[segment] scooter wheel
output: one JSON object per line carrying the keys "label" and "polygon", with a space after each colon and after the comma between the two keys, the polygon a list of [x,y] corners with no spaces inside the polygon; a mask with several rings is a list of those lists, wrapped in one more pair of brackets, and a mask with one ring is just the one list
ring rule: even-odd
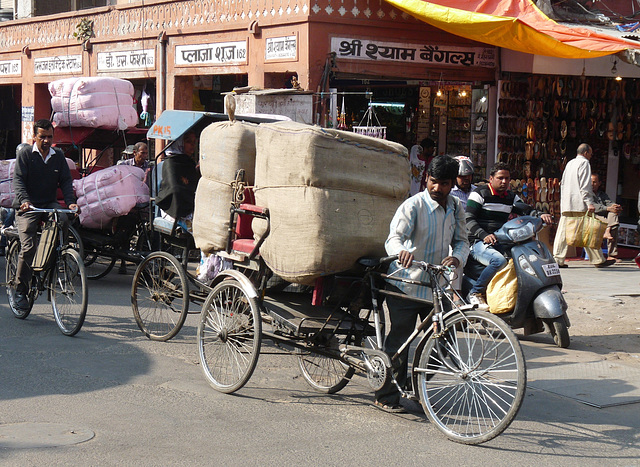
{"label": "scooter wheel", "polygon": [[563,317],[559,317],[554,319],[545,321],[545,326],[553,338],[556,345],[561,348],[568,348],[570,344],[570,338],[567,326],[565,321]]}

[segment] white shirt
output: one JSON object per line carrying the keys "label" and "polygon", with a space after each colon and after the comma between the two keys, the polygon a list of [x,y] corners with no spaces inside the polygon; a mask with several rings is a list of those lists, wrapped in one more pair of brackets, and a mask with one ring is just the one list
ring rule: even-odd
{"label": "white shirt", "polygon": [[594,196],[591,184],[591,170],[589,160],[581,155],[580,155],[568,162],[563,173],[561,183],[561,213],[568,212],[586,212],[588,204],[594,204]]}
{"label": "white shirt", "polygon": [[[469,251],[469,243],[467,237],[465,218],[465,212],[458,199],[452,196],[447,197],[446,209],[431,198],[427,190],[411,197],[402,203],[396,212],[390,224],[390,233],[385,243],[385,249],[389,255],[396,255],[403,250],[411,251],[416,261],[423,261],[433,264],[441,264],[442,260],[449,255],[449,246],[453,247],[451,255],[459,260],[461,266],[465,264]],[[389,267],[388,274],[400,269],[394,276],[416,280],[427,281],[428,277],[427,273],[416,268],[402,269],[398,262],[394,261]],[[406,294],[430,300],[432,296],[431,289],[427,287],[407,284],[389,280],[388,282],[402,290]]]}
{"label": "white shirt", "polygon": [[[45,163],[45,165],[50,158],[50,157],[55,154],[54,148],[50,147],[48,154],[43,158]],[[42,156],[35,142],[32,148],[32,152],[35,152],[41,155]]]}
{"label": "white shirt", "polygon": [[451,190],[450,194],[455,197],[459,199],[461,202],[463,209],[466,209],[466,205],[469,197],[473,191],[477,188],[476,186],[472,184],[470,190],[466,192],[460,189],[457,185]]}

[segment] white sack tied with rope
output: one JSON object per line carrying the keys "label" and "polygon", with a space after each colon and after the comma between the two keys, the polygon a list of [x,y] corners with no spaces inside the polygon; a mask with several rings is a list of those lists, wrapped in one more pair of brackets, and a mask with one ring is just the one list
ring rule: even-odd
{"label": "white sack tied with rope", "polygon": [[145,174],[142,169],[132,166],[118,165],[94,173],[86,177],[73,182],[75,192],[78,199],[77,203],[81,210],[79,217],[81,224],[86,227],[100,229],[107,227],[113,218],[128,214],[135,206],[149,203],[149,189],[144,180]]}
{"label": "white sack tied with rope", "polygon": [[134,87],[129,81],[116,78],[94,77],[80,77],[53,81],[47,86],[52,97],[51,104],[54,112],[53,121],[54,126],[69,127],[100,127],[123,130],[133,127],[138,123],[137,111],[133,104],[134,94]]}

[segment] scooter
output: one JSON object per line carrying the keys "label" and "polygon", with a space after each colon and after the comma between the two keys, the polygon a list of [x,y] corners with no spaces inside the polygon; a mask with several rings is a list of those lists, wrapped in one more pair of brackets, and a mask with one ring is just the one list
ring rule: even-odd
{"label": "scooter", "polygon": [[[514,309],[510,312],[498,315],[514,329],[523,328],[525,336],[545,331],[550,333],[558,347],[567,348],[570,344],[569,328],[570,322],[566,312],[568,306],[561,292],[562,282],[559,267],[546,245],[537,239],[537,233],[543,228],[543,220],[530,216],[522,216],[510,220],[494,233],[506,256],[513,258],[518,284],[517,298]],[[469,257],[464,270],[463,291],[466,295],[473,285],[473,279],[477,279],[484,266]]]}

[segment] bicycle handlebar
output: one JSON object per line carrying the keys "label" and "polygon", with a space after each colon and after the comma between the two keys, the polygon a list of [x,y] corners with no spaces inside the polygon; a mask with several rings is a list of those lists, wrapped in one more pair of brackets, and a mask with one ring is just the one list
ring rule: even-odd
{"label": "bicycle handlebar", "polygon": [[73,209],[55,208],[38,208],[32,205],[29,205],[29,211],[36,212],[47,213],[57,213],[72,214],[76,214],[78,213],[78,209],[72,210]]}

